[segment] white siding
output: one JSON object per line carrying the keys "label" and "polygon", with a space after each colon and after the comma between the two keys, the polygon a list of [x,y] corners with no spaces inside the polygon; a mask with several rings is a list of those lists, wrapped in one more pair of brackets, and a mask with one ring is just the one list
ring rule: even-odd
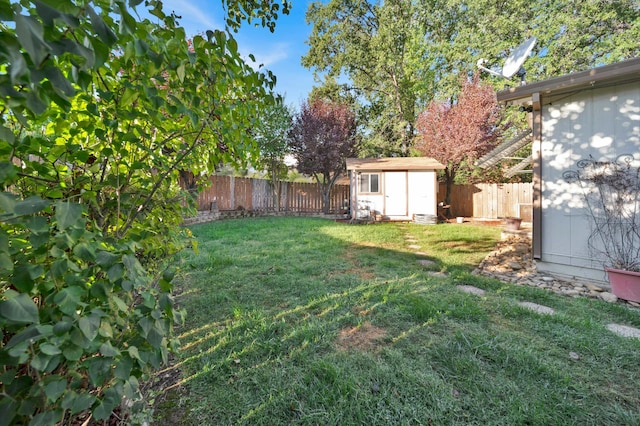
{"label": "white siding", "polygon": [[576,170],[577,161],[592,157],[596,160],[614,160],[622,154],[631,154],[640,160],[640,85],[636,83],[591,90],[585,90],[543,106],[542,169],[541,261],[538,265],[538,270],[582,278],[601,281],[606,279],[602,267],[602,259],[594,258],[588,250],[589,220],[583,205],[581,190],[578,184],[568,184],[562,176],[565,171]]}

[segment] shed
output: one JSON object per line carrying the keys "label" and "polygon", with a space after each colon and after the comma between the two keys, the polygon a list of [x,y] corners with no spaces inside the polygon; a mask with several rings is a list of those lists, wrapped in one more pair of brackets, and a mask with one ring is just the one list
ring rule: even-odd
{"label": "shed", "polygon": [[539,271],[566,277],[605,282],[602,259],[596,258],[588,249],[589,219],[580,188],[563,177],[564,172],[575,169],[579,160],[592,158],[597,161],[614,161],[622,155],[632,155],[640,162],[640,57],[630,60],[570,74],[498,92],[497,101],[510,105],[521,105],[521,110],[531,113],[533,178],[533,253]]}
{"label": "shed", "polygon": [[444,165],[432,158],[422,157],[404,157],[400,158],[385,158],[347,159],[346,163],[350,181],[351,217],[359,219],[406,220],[413,220],[415,214],[437,216],[437,170],[444,169]]}

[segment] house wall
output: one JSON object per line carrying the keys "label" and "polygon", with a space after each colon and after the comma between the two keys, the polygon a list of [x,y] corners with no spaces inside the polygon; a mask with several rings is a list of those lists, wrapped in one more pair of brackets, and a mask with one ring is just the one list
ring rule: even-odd
{"label": "house wall", "polygon": [[579,185],[567,183],[563,176],[564,171],[577,170],[577,161],[590,158],[600,161],[611,161],[624,154],[633,154],[640,162],[640,83],[631,83],[597,89],[586,90],[558,99],[543,99],[541,162],[542,189],[541,238],[541,258],[537,266],[540,271],[589,280],[603,282],[607,279],[603,269],[603,260],[592,253],[588,245],[590,224]]}

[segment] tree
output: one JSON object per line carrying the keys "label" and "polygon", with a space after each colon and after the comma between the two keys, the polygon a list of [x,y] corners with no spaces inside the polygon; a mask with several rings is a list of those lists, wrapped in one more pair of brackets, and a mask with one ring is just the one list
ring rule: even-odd
{"label": "tree", "polygon": [[[88,411],[94,420],[105,420],[123,400],[140,401],[139,380],[167,360],[169,350],[177,346],[172,326],[184,316],[175,306],[171,294],[175,269],[168,258],[184,246],[188,231],[180,227],[184,199],[178,186],[179,170],[209,173],[218,162],[242,162],[259,154],[248,130],[255,126],[259,110],[272,102],[273,75],[256,72],[240,57],[235,40],[225,31],[209,31],[188,43],[175,15],[165,15],[160,1],[148,0],[144,5],[157,21],[134,19],[140,0],[88,1],[56,0],[0,4],[0,180],[0,340],[1,391],[0,408],[5,423],[50,425],[70,422],[80,412]],[[244,19],[256,18],[272,27],[275,9],[253,0],[227,1],[232,27]]]}
{"label": "tree", "polygon": [[[308,40],[309,50],[303,58],[303,65],[315,71],[345,81],[342,87],[359,96],[358,120],[361,127],[367,156],[406,155],[415,135],[415,118],[431,99],[452,99],[460,90],[460,76],[471,75],[479,58],[486,58],[490,64],[501,65],[515,47],[531,36],[539,38],[532,57],[526,61],[527,79],[533,81],[639,56],[640,12],[636,0],[606,1],[577,1],[555,0],[540,2],[520,0],[505,1],[483,0],[460,1],[442,0],[394,0],[388,1],[344,0],[311,3],[307,13],[307,20],[313,27]],[[502,89],[507,82],[484,74],[483,79]]]}
{"label": "tree", "polygon": [[307,22],[313,25],[312,32],[308,40],[309,50],[302,60],[303,65],[314,70],[318,76],[325,72],[330,83],[334,77],[345,76],[350,80],[343,88],[362,99],[362,108],[359,113],[369,124],[368,138],[375,145],[379,146],[385,155],[408,155],[418,106],[428,98],[429,72],[422,64],[424,28],[417,16],[417,5],[410,0],[395,0],[372,3],[366,0],[349,1],[345,0],[332,0],[328,3],[322,2],[311,3],[307,13]]}
{"label": "tree", "polygon": [[450,205],[451,187],[455,179],[457,172],[464,161],[470,163],[493,148],[504,127],[500,124],[501,110],[495,99],[495,92],[490,86],[480,83],[477,75],[472,79],[467,80],[462,83],[462,90],[455,102],[444,102],[432,101],[424,112],[420,114],[417,123],[419,133],[416,144],[416,148],[423,156],[435,158],[445,165],[444,174],[446,186],[445,204]]}
{"label": "tree", "polygon": [[345,159],[356,155],[356,123],[354,113],[344,104],[333,103],[325,100],[317,99],[309,103],[303,103],[300,112],[295,115],[290,135],[292,151],[297,163],[297,168],[301,173],[312,175],[321,188],[323,203],[323,211],[326,215],[329,211],[330,191],[337,180],[346,168]]}
{"label": "tree", "polygon": [[[473,70],[478,59],[486,58],[490,64],[501,65],[514,47],[534,35],[538,40],[532,56],[525,63],[528,81],[539,80],[640,56],[640,48],[637,41],[640,36],[640,10],[636,0],[606,1],[572,1],[556,0],[541,2],[522,0],[499,2],[488,0],[475,0],[463,3],[444,0],[421,1],[421,15],[427,29],[424,41],[429,45],[426,66],[435,72],[437,98],[447,98],[459,90],[459,74]],[[505,81],[486,76],[497,87],[504,87]]]}
{"label": "tree", "polygon": [[283,104],[282,98],[278,98],[275,104],[264,108],[260,113],[260,121],[254,132],[260,151],[260,163],[264,165],[268,173],[270,184],[273,190],[274,198],[274,204],[276,211],[280,211],[282,186],[282,180],[286,178],[288,172],[288,168],[284,160],[289,151],[288,136],[292,123],[292,114],[289,108]]}

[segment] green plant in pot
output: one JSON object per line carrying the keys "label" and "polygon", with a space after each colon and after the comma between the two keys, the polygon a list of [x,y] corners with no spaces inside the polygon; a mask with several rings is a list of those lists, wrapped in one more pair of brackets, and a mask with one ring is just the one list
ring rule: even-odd
{"label": "green plant in pot", "polygon": [[614,161],[596,161],[590,158],[578,161],[577,166],[578,170],[565,172],[564,177],[567,181],[578,183],[581,187],[591,226],[591,230],[588,242],[591,252],[603,260],[603,266],[608,275],[613,294],[623,299],[640,303],[640,167],[637,160],[631,155],[622,155]]}

